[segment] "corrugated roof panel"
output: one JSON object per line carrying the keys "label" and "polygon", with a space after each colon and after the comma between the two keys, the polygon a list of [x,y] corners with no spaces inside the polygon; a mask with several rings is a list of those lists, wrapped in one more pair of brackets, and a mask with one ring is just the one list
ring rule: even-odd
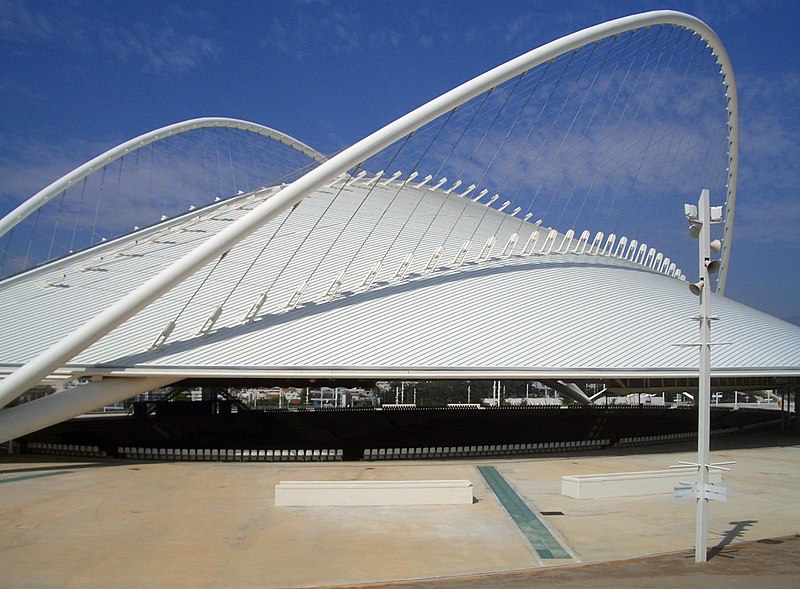
{"label": "corrugated roof panel", "polygon": [[[535,226],[452,194],[396,185],[365,187],[356,183],[342,190],[335,186],[315,192],[290,212],[284,212],[229,252],[219,263],[215,261],[75,358],[74,364],[108,369],[180,367],[186,374],[220,366],[259,370],[298,369],[516,369],[528,371],[590,370],[608,373],[687,370],[696,366],[697,350],[674,345],[697,340],[697,301],[682,282],[622,260],[602,256],[554,253],[562,243],[560,234],[550,255],[539,254],[549,229],[543,228],[534,255],[519,256]],[[28,360],[272,194],[265,191],[203,210],[0,283],[0,308],[13,310],[0,327],[0,364],[10,365]],[[752,371],[786,368],[800,372],[800,329],[726,299],[711,297],[719,319],[711,328],[714,341],[731,341],[731,345],[713,348],[713,366]],[[242,318],[262,293],[269,295],[256,320],[242,325]],[[178,318],[175,330],[164,347],[149,349],[166,324]],[[222,312],[210,334],[196,336],[211,312],[221,304]],[[36,284],[57,273],[67,273],[66,286],[42,288]],[[461,268],[453,268],[453,260],[467,240],[473,242]],[[324,294],[339,274],[346,271],[336,297],[327,301]],[[501,254],[512,233],[519,233],[513,256],[501,259]],[[383,262],[370,290],[360,286],[377,262]],[[288,301],[304,281],[309,283],[293,310],[285,308]],[[432,255],[443,248],[434,273],[424,271]],[[478,259],[490,237],[496,240],[489,259]],[[413,258],[402,281],[393,277],[413,252]],[[101,269],[80,271],[87,263]]]}

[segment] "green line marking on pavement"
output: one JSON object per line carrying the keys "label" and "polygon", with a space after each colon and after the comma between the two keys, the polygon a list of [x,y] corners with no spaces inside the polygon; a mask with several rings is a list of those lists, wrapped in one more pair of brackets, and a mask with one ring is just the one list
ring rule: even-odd
{"label": "green line marking on pavement", "polygon": [[54,472],[39,473],[13,477],[7,478],[0,478],[0,484],[12,482],[16,482],[21,481],[42,478],[71,473],[73,471],[52,471]]}
{"label": "green line marking on pavement", "polygon": [[543,559],[572,559],[571,555],[564,549],[544,524],[494,467],[490,466],[477,466],[478,470],[492,491],[528,540],[538,555]]}

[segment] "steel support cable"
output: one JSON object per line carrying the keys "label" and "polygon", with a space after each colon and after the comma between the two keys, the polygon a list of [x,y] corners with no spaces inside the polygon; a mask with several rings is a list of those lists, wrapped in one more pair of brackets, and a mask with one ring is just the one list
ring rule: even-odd
{"label": "steel support cable", "polygon": [[[122,177],[124,164],[129,154],[122,157],[118,160],[119,166],[117,177],[117,190],[121,193]],[[128,199],[128,203],[129,207],[128,209],[129,213],[128,216],[127,221],[129,228],[132,227],[133,214],[132,199]],[[118,207],[114,207],[115,209]]]}
{"label": "steel support cable", "polygon": [[[253,166],[243,166],[254,178],[254,182],[261,183],[265,181],[264,176],[257,176],[257,169],[268,168],[267,163],[274,162],[285,167],[276,173],[281,177],[300,167],[306,167],[308,158],[314,160],[308,156],[293,149],[286,144],[272,138],[267,138],[251,132],[240,129],[236,135],[238,144],[242,147],[250,149],[253,160]],[[257,152],[261,162],[261,166],[256,156]]]}
{"label": "steel support cable", "polygon": [[226,253],[217,258],[212,267],[198,285],[178,312],[170,324],[177,325],[178,321],[183,313],[188,307],[212,275],[222,261],[226,257]]}
{"label": "steel support cable", "polygon": [[[563,77],[564,71],[568,68],[574,55],[574,51],[567,62],[567,64],[555,84],[550,94],[539,112],[539,116],[537,118],[537,122],[546,108],[548,103]],[[442,244],[443,245],[447,243],[461,218],[469,205],[469,201],[465,201],[461,210],[455,223],[452,224]],[[550,59],[547,63],[542,75],[542,77],[546,74],[555,59]],[[534,90],[538,88],[541,81],[541,78],[534,87]],[[484,99],[484,102],[488,98],[488,94]],[[475,233],[473,230],[473,238]]]}
{"label": "steel support cable", "polygon": [[[478,104],[469,121],[459,138],[458,142],[460,142],[463,138],[471,129],[473,124],[495,90],[494,86],[484,93],[483,98]],[[484,134],[479,142],[475,144],[475,146],[467,157],[461,170],[456,176],[457,179],[461,179],[464,175],[467,169],[472,162],[474,157],[486,136],[486,132]]]}
{"label": "steel support cable", "polygon": [[[598,197],[594,199],[595,201],[595,206],[589,221],[589,226],[593,226],[601,203],[603,202],[601,197]],[[693,36],[688,35],[686,41],[686,45],[680,53],[681,56],[677,67],[681,67],[681,63],[683,62],[685,56],[688,52],[687,48]],[[600,174],[596,172],[592,180],[592,182],[584,198],[586,201]],[[616,145],[607,146],[609,145],[601,147],[600,151],[606,158],[610,152],[611,154],[611,148]],[[602,193],[603,195],[608,189],[608,184],[609,180],[607,180],[606,185]],[[605,223],[607,223],[609,212],[609,210],[606,210],[606,218]],[[602,124],[604,129],[608,118],[608,115]],[[677,128],[673,128],[673,132],[678,129]],[[621,141],[616,144],[622,144],[622,141]],[[684,32],[682,28],[680,32]],[[689,67],[687,62],[687,68]]]}
{"label": "steel support cable", "polygon": [[[247,167],[244,163],[244,153],[242,150],[242,143],[237,139],[233,146],[239,149],[239,159],[235,161],[237,164],[232,172],[233,172],[234,176],[239,177],[244,171],[244,176],[236,186],[237,193],[241,185],[243,192],[248,192],[250,189],[249,174]],[[236,149],[232,149],[231,157],[233,157],[233,153]]]}
{"label": "steel support cable", "polygon": [[[230,140],[225,143],[227,143],[228,156],[231,168],[231,174],[233,181],[233,190],[234,194],[238,193],[240,185],[238,176],[236,173],[236,168],[234,164],[233,153]],[[230,133],[227,134],[230,135]]]}
{"label": "steel support cable", "polygon": [[[81,188],[78,205],[75,215],[69,244],[69,250],[76,250],[75,242],[77,235],[77,231],[79,226],[83,208],[85,203],[85,195],[88,177],[84,177],[81,183]],[[47,258],[48,260],[52,259],[49,251]],[[60,209],[57,217],[60,217]],[[63,191],[62,196],[67,191]]]}
{"label": "steel support cable", "polygon": [[[518,110],[513,122],[509,127],[503,139],[498,145],[479,179],[475,183],[478,187],[482,186],[488,172],[491,168],[502,149],[503,145],[508,141],[511,134],[523,110]],[[515,82],[507,95],[505,100],[495,117],[487,132],[488,133],[497,122],[500,116],[508,106],[512,98],[518,89],[521,83],[526,76],[528,72],[527,70],[517,77]],[[526,99],[523,103],[523,108],[529,103]],[[527,97],[529,98],[533,92],[529,92]],[[539,87],[534,85],[534,92],[536,87]]]}
{"label": "steel support cable", "polygon": [[[685,88],[691,78],[690,69],[696,69],[700,62],[697,60],[687,62],[686,70],[685,71],[683,84]],[[606,210],[606,217],[605,224],[608,224],[609,217],[614,208],[619,191],[614,191],[610,205]],[[620,230],[620,224],[623,220],[618,216],[616,216],[617,221],[613,230],[617,234]],[[606,183],[606,184],[600,198],[601,202],[603,197],[607,193],[610,183],[610,178]],[[610,153],[610,151],[606,151],[605,153]]]}
{"label": "steel support cable", "polygon": [[[141,194],[140,183],[140,163],[139,159],[141,154],[137,149],[133,155],[134,159],[134,163],[133,178],[131,182],[133,186],[131,190],[132,194]],[[134,205],[132,197],[130,200],[131,211],[130,218],[133,219],[133,209]],[[149,226],[152,222],[148,222],[144,223]],[[145,194],[145,198],[149,199],[149,195]]]}
{"label": "steel support cable", "polygon": [[[509,127],[504,137],[498,144],[489,162],[486,166],[477,182],[475,183],[477,187],[481,187],[486,179],[486,176],[511,135],[513,129],[522,113],[519,109],[513,123]],[[508,93],[504,102],[496,114],[494,119],[487,129],[484,139],[491,131],[498,121],[501,115],[508,106],[511,99],[518,89],[522,81],[529,71],[527,70],[519,75]],[[523,109],[528,103],[527,101],[523,101]],[[477,230],[477,225],[472,237]],[[528,97],[532,94],[528,92]]]}
{"label": "steel support cable", "polygon": [[95,242],[96,234],[95,229],[97,226],[99,215],[100,205],[102,201],[103,192],[103,188],[105,180],[105,176],[107,167],[105,165],[102,169],[101,174],[100,186],[97,193],[96,198],[97,202],[95,206],[95,214],[92,227],[91,236],[91,242]]}
{"label": "steel support cable", "polygon": [[[543,64],[541,75],[537,79],[535,84],[529,93],[528,92],[522,106],[518,112],[517,117],[509,130],[509,134],[514,127],[515,129],[524,112],[527,110],[531,100],[536,94],[542,82],[554,61],[550,60]],[[505,186],[511,171],[515,166],[530,138],[539,119],[537,117],[537,121],[528,128],[528,132],[525,138],[520,144],[515,156],[511,160],[506,168],[505,172],[498,183],[498,186]],[[538,112],[540,118],[543,109]],[[530,73],[527,70],[525,74]]]}
{"label": "steel support cable", "polygon": [[[211,178],[209,158],[208,148],[210,143],[209,137],[210,133],[208,133],[206,129],[202,129],[202,134],[203,138],[201,142],[202,150],[202,166],[205,173],[205,178],[206,192],[213,201],[214,196],[211,184]],[[166,214],[165,210],[162,214]]]}
{"label": "steel support cable", "polygon": [[[559,75],[557,81],[541,108],[533,124],[527,126],[527,132],[522,142],[516,141],[519,146],[514,156],[505,167],[505,172],[497,183],[499,186],[503,186],[529,141],[532,134],[541,121],[546,120],[550,115],[544,115],[553,97],[563,84],[563,76],[567,73],[563,70]],[[514,121],[509,125],[508,138],[518,130],[519,120],[527,109],[532,99],[543,84],[552,65],[559,59],[563,59],[566,55],[562,55],[557,58],[540,65],[542,72],[537,78],[530,91],[525,91],[525,98],[521,102],[521,106],[514,117]],[[497,150],[494,160],[499,156],[501,150]],[[576,50],[568,54],[572,56],[580,50]],[[572,99],[567,99],[565,103],[569,103]]]}
{"label": "steel support cable", "polygon": [[[533,161],[528,167],[529,174],[525,178],[526,181],[536,165],[542,152],[543,146],[548,143],[550,137],[563,114],[568,102],[575,91],[576,84],[572,83],[569,87],[567,95],[560,107],[537,150],[537,153]],[[533,208],[544,185],[548,178],[558,152],[552,157],[539,185],[530,202],[528,212]],[[561,80],[568,70],[579,50],[575,50],[572,54],[569,62],[562,75]],[[546,217],[554,196],[541,217]],[[586,63],[585,61],[580,71],[579,78],[585,68]],[[594,45],[593,50],[597,47]]]}
{"label": "steel support cable", "polygon": [[6,234],[0,237],[0,242],[5,241],[6,245],[1,250],[2,257],[0,257],[0,277],[8,276],[6,269],[6,261],[9,255],[14,256],[11,252],[12,245],[14,241],[14,234],[15,226]]}
{"label": "steel support cable", "polygon": [[[400,232],[402,232],[403,228],[405,228],[411,217],[416,210],[419,205],[422,201],[422,198],[420,198],[413,210],[411,214],[406,219],[406,220],[400,230],[396,235],[394,239],[394,240],[390,246],[385,252],[383,257],[381,258],[380,263],[384,261],[386,256],[391,249],[391,248],[396,242],[399,237]],[[497,112],[492,122],[487,129],[481,141],[481,144],[487,135],[488,137],[488,135],[497,119],[510,98],[513,93],[513,88],[512,90],[506,97],[506,98],[501,107]],[[426,154],[428,150],[437,137],[443,127],[440,127],[439,131],[432,141],[429,143],[422,157]],[[524,73],[517,77],[516,82],[514,85],[514,90],[517,86],[524,76]],[[485,173],[475,185],[480,186],[483,179],[485,175]],[[493,89],[488,93],[486,98],[488,99],[488,95],[494,91],[494,89]],[[400,190],[398,190],[398,194],[400,193],[399,192],[402,188],[402,186]],[[415,251],[417,246],[416,245],[414,249]],[[396,197],[398,195],[395,195],[395,199]],[[393,201],[391,202],[394,202],[394,198]],[[474,151],[473,154],[474,156]],[[420,160],[421,162],[421,157]],[[459,219],[460,221],[460,216]]]}
{"label": "steel support cable", "polygon": [[[615,35],[612,40],[608,54],[609,57],[613,52],[619,52],[620,57],[626,53],[633,38],[633,34],[628,34],[626,42],[622,48],[618,47],[617,42],[621,35]],[[595,108],[595,112],[598,109],[601,102],[605,97],[607,90],[611,87],[611,83],[621,62],[621,59],[615,59],[612,70],[608,76],[608,82],[602,95]],[[521,228],[525,222],[524,218],[531,213],[534,202],[530,200],[522,218],[521,217],[519,227]],[[522,147],[527,144],[533,132],[534,128],[533,125],[530,129]],[[522,188],[524,180],[520,184],[515,194],[515,198]],[[525,175],[525,181],[528,178],[533,168],[529,166],[529,172]],[[521,148],[517,158],[522,154],[522,148]],[[591,120],[594,121],[594,112]]]}
{"label": "steel support cable", "polygon": [[[449,159],[454,153],[456,148],[464,137],[469,127],[469,123],[464,126],[457,140],[453,144],[450,150],[434,176],[438,177]],[[345,268],[345,274],[349,270],[353,260],[356,258],[361,251],[371,235],[372,230],[365,240],[361,244],[355,254],[351,257],[350,261]],[[452,117],[459,108],[454,108],[449,111],[443,125],[439,126],[437,133],[437,137],[441,133],[442,129],[446,126]],[[401,148],[393,155],[391,160],[387,169],[391,169],[391,165],[399,154],[402,149],[402,145]],[[474,121],[481,106],[479,106],[471,115],[470,122]],[[411,135],[408,135],[403,145],[411,139]],[[373,226],[373,231],[380,221],[380,219]],[[485,95],[481,104],[487,99]],[[444,203],[443,201],[439,209],[440,211]],[[430,147],[431,143],[429,141],[428,146]],[[369,191],[372,192],[372,186]],[[381,214],[381,219],[384,217]],[[389,208],[388,205],[386,211]]]}
{"label": "steel support cable", "polygon": [[[526,97],[517,113],[515,120],[510,126],[503,142],[507,141],[523,114],[529,104],[531,99],[535,94],[553,61],[549,60],[544,68],[542,68],[542,73],[538,78],[536,83],[530,92],[527,92]],[[429,222],[413,253],[416,254],[416,250],[427,235],[430,229],[446,203],[446,199],[441,199],[438,209]],[[509,166],[504,177],[498,184],[498,186],[503,186],[512,166]],[[521,82],[522,78],[528,74],[529,70],[525,70],[519,77],[517,84]],[[499,148],[495,153],[487,169],[494,163],[494,160],[500,152]],[[518,153],[522,152],[522,145]]]}
{"label": "steel support cable", "polygon": [[214,126],[233,126],[240,129],[246,129],[267,137],[273,138],[319,161],[325,161],[325,157],[294,139],[274,130],[244,121],[221,118],[204,118],[190,120],[160,128],[131,139],[97,156],[71,171],[27,199],[0,219],[0,234],[4,234],[54,197],[58,195],[62,190],[75,184],[86,176],[95,174],[100,168],[130,152],[152,143],[161,141],[166,137],[183,133],[199,127]]}
{"label": "steel support cable", "polygon": [[[494,128],[519,85],[528,72],[528,69],[517,76],[516,81],[502,105],[495,114],[490,124],[488,125],[479,142],[473,150],[467,162],[464,167],[464,171],[471,164],[475,156],[493,128]],[[469,200],[466,198],[464,203],[455,222],[451,226],[450,230],[444,240],[443,245],[448,241],[456,227],[469,207]],[[472,240],[482,224],[488,212],[488,207],[483,213],[481,218],[475,226],[469,240]],[[480,186],[485,179],[488,169],[488,165],[484,170],[476,186]],[[507,133],[499,148],[495,152],[495,158],[508,138],[508,133]],[[484,99],[485,102],[496,88],[494,88],[489,91]],[[554,60],[549,60],[548,65],[542,75],[545,75],[549,66]],[[539,86],[540,78],[534,87],[534,91]],[[559,77],[556,87],[562,78]],[[477,116],[477,110],[474,116]],[[570,65],[568,61],[567,67]],[[470,126],[473,124],[471,120]]]}
{"label": "steel support cable", "polygon": [[[415,247],[412,251],[412,255],[416,255],[417,250],[428,234],[435,221],[439,216],[447,201],[447,198],[441,198],[436,211],[431,217]],[[440,164],[438,170],[432,177],[438,178],[447,163],[452,156],[457,146],[463,137],[466,130],[466,126],[457,141],[452,144],[450,150]],[[437,136],[448,123],[458,108],[449,111],[446,119],[443,123]]]}
{"label": "steel support cable", "polygon": [[[512,95],[527,72],[527,70],[519,76],[516,83],[511,91],[489,127],[484,137],[486,137],[496,122],[501,113],[505,108]],[[486,175],[487,170],[492,164],[499,153],[502,149],[510,134],[510,128],[509,131],[500,143],[493,156],[492,159],[477,184],[480,187]],[[470,241],[474,239],[478,231],[482,225],[489,211],[490,207],[487,203],[478,223],[476,224],[470,237]],[[466,207],[462,210],[462,214],[466,208]]]}
{"label": "steel support cable", "polygon": [[[448,156],[449,158],[453,153],[462,140],[476,118],[481,109],[491,94],[493,89],[492,88],[482,94],[482,99],[479,101],[476,100],[476,108],[471,117],[468,123],[464,126],[463,130],[454,144],[453,148]],[[441,247],[444,247],[449,239],[462,216],[465,209],[469,201],[466,201],[456,220],[450,223],[450,227],[447,234],[441,243]],[[462,170],[462,175],[467,166],[469,164],[466,164]],[[457,180],[461,179],[459,174],[456,179]]]}
{"label": "steel support cable", "polygon": [[[55,216],[55,220],[52,231],[50,235],[50,242],[47,255],[47,260],[53,259],[53,249],[56,244],[60,245],[57,235],[59,225],[63,217],[62,213],[65,199],[66,199],[66,189],[60,192],[58,211]],[[31,235],[30,240],[35,239],[35,235]],[[76,216],[75,224],[76,226],[78,220]],[[83,196],[83,190],[81,194]],[[85,189],[85,182],[84,187]],[[73,235],[74,237],[74,230]]]}
{"label": "steel support cable", "polygon": [[[350,225],[350,224],[374,190],[376,183],[372,184],[369,189],[362,198],[355,210],[351,215],[347,222],[343,223],[339,232],[333,242],[334,246],[325,250],[321,258],[320,258],[309,276],[309,280],[326,259],[330,252]],[[342,193],[348,182],[347,180],[342,182],[342,184],[337,192],[330,200],[311,229],[307,232],[306,236],[296,249],[292,257],[296,256],[300,249],[313,231],[319,224]],[[349,174],[349,179],[354,178],[356,173],[364,167],[364,162],[356,165],[351,174]],[[403,145],[395,153],[389,163],[390,167]],[[277,275],[270,287],[270,290],[279,277]],[[285,270],[292,258],[282,269],[281,273]],[[407,136],[403,143],[407,142],[410,136]]]}
{"label": "steel support cable", "polygon": [[[594,107],[579,139],[577,140],[576,145],[584,141],[589,130],[592,126],[600,108],[600,105],[604,103],[608,91],[611,86],[611,80],[619,67],[619,61],[616,61],[609,79],[609,83],[605,84],[602,91],[595,102]],[[581,105],[579,110],[582,110],[600,75],[604,72],[606,63],[610,55],[616,44],[618,37],[614,37],[608,49],[603,56],[600,64]],[[569,169],[574,174],[576,170],[584,168],[589,165],[589,161],[584,161],[577,169],[574,165],[575,157],[573,154]],[[575,183],[571,192],[562,211],[562,217],[564,211],[567,209],[578,184]],[[582,205],[572,225],[576,227],[582,210]],[[570,131],[577,118],[579,113],[577,113],[571,124]],[[561,220],[560,216],[555,226],[560,226]],[[572,150],[568,148],[563,152],[568,152]],[[562,184],[563,179],[567,172],[566,170],[562,178]],[[558,149],[561,151],[563,146]]]}
{"label": "steel support cable", "polygon": [[[616,132],[619,133],[622,121],[633,97],[636,93],[641,73],[646,66],[647,62],[655,47],[658,36],[658,34],[654,38],[652,43],[642,62],[641,68],[636,76],[633,87],[629,93],[622,112],[617,122]],[[642,38],[640,43],[627,71],[625,80],[626,82],[631,69],[637,60],[639,51],[644,43],[644,38]],[[604,158],[607,153],[605,150],[601,150]],[[658,32],[660,34],[661,28],[659,27]],[[568,206],[567,202],[564,207]],[[560,224],[561,216],[558,223]],[[561,185],[559,183],[559,191]],[[562,183],[564,178],[562,176]],[[555,199],[556,195],[552,198]],[[563,216],[563,208],[562,213]]]}
{"label": "steel support cable", "polygon": [[[224,307],[247,276],[261,258],[263,254],[281,231],[296,209],[296,207],[292,207],[280,222],[278,226],[275,230],[266,240],[264,244],[241,275],[237,281],[220,304],[220,307]],[[269,293],[266,291],[265,296]]]}
{"label": "steel support cable", "polygon": [[[598,133],[602,136],[611,117],[613,111],[628,78],[632,67],[644,42],[644,35],[642,32],[638,37],[639,42],[636,47],[632,56],[630,56],[630,61],[627,65],[623,78],[616,86],[616,91],[610,105],[609,105]],[[595,149],[601,153],[601,165],[596,169],[601,170],[609,166],[602,166],[602,161],[607,160],[608,151],[605,149]],[[635,36],[639,30],[634,30],[629,35],[629,45]],[[596,199],[598,208],[602,201],[602,194]],[[608,82],[613,82],[613,79]]]}
{"label": "steel support cable", "polygon": [[[372,225],[371,229],[348,261],[343,270],[345,277],[354,261],[359,255],[381,221],[391,205],[391,202],[384,210],[378,219]],[[333,243],[336,244],[361,210],[363,206],[371,195],[379,181],[375,181],[370,187],[353,213],[347,221],[341,228]],[[402,140],[390,159],[385,169],[390,170],[398,156],[404,149],[410,140],[414,133],[408,133]],[[330,248],[325,253],[312,272],[312,276],[325,260],[329,252],[334,248]],[[344,182],[340,192],[344,187]]]}
{"label": "steel support cable", "polygon": [[[31,249],[33,244],[34,239],[30,239],[28,242],[24,259],[23,260],[23,267],[27,267]],[[41,207],[36,212],[34,218],[33,227],[31,233],[35,237],[37,231],[37,227],[41,216]]]}
{"label": "steel support cable", "polygon": [[[626,68],[622,79],[617,86],[617,90],[605,116],[599,133],[604,135],[606,126],[611,118],[611,115],[634,67],[639,58],[640,53],[647,37],[645,33],[639,33],[639,42],[634,51]],[[620,125],[630,104],[631,99],[635,93],[638,81],[641,71],[637,74],[632,88],[628,91],[628,95],[621,112],[616,119],[616,124],[610,133],[619,133]],[[608,160],[609,151],[606,149],[600,149],[601,156],[601,164],[598,169],[608,168],[610,166],[603,166],[602,163]],[[602,203],[605,191],[598,196],[598,205]],[[651,53],[654,45],[651,45],[649,50],[645,57],[643,64],[646,63],[647,56]],[[632,37],[641,31],[636,30],[631,33]],[[621,139],[617,144],[624,145],[626,142]],[[606,209],[609,214],[613,206],[613,201],[611,206]],[[606,185],[606,190],[611,180],[610,175]]]}
{"label": "steel support cable", "polygon": [[[256,186],[260,184],[259,178],[256,171],[259,167],[255,155],[256,147],[252,144],[246,144],[241,136],[236,138],[242,155],[242,164],[246,171],[248,190],[252,190]],[[245,155],[245,147],[246,151],[246,158]]]}
{"label": "steel support cable", "polygon": [[[329,201],[322,212],[321,212],[312,225],[305,233],[291,256],[288,256],[286,262],[277,273],[270,284],[264,292],[265,300],[268,298],[270,292],[294,259],[306,243],[311,237],[315,230],[329,211],[335,201],[339,198],[348,182],[344,181],[337,192]],[[344,230],[344,227],[334,241],[336,243]],[[359,205],[358,210],[366,199],[371,189]],[[323,259],[326,257],[329,249],[321,255]],[[354,170],[354,172],[360,169],[361,163]],[[343,224],[345,228],[349,225],[349,221]],[[315,268],[319,268],[319,262]],[[348,176],[352,178],[353,174]],[[311,275],[315,272],[313,269]]]}
{"label": "steel support cable", "polygon": [[214,139],[214,150],[216,157],[214,161],[217,168],[217,172],[216,176],[219,184],[219,194],[221,198],[225,198],[228,196],[223,182],[223,177],[221,171],[221,162],[219,146],[219,139],[216,133],[213,135]]}
{"label": "steel support cable", "polygon": [[[119,199],[119,188],[121,184],[122,163],[128,155],[126,155],[113,162],[108,166],[112,173],[112,177],[109,182],[112,185],[106,199],[113,201]],[[118,214],[122,217],[121,221],[124,222],[124,214],[121,209],[128,203],[118,202],[111,202],[110,220],[106,216],[105,220],[109,222],[108,228],[112,235],[116,234],[117,219]],[[116,174],[117,180],[115,190],[113,186],[113,166],[119,166]],[[133,227],[128,227],[129,232]]]}
{"label": "steel support cable", "polygon": [[[558,120],[556,116],[553,120],[545,135],[538,144],[530,164],[527,165],[525,173],[520,181],[517,189],[512,196],[512,200],[516,201],[522,189],[526,186],[540,156],[544,145],[548,140],[549,136]],[[557,80],[541,108],[536,120],[531,127],[531,133],[537,127],[542,115],[549,105],[573,61],[578,50],[574,50],[570,52],[569,57]],[[536,195],[529,201],[526,213],[531,211],[535,203]]]}
{"label": "steel support cable", "polygon": [[[656,201],[656,191],[646,191],[643,205],[638,215],[634,217],[635,223],[633,227],[634,234],[641,234],[643,230],[643,221],[648,218],[648,214],[652,204]],[[632,182],[636,183],[642,171],[655,135],[656,127],[652,125],[647,146],[642,150],[641,157],[635,174]],[[653,93],[654,97],[660,95],[666,76],[662,76],[658,84]],[[645,118],[642,126],[646,127],[649,125],[653,111],[651,111]],[[666,68],[669,68],[672,56],[671,56]],[[650,81],[655,74],[655,68]],[[644,101],[644,95],[641,100]],[[650,86],[651,82],[649,82],[648,87]]]}
{"label": "steel support cable", "polygon": [[[589,196],[598,178],[598,173],[596,172],[592,177],[591,181],[587,189],[585,190],[578,215],[579,218],[583,213],[583,211],[588,201]],[[598,102],[589,124],[586,128],[587,132],[589,128],[594,120],[594,117],[601,103],[605,101],[605,93],[610,87],[610,82],[604,91],[603,95]],[[599,203],[599,198],[594,209],[594,210],[586,226],[591,228],[594,224],[594,219]],[[675,54],[679,52],[677,51],[678,44],[676,40],[673,48],[673,52],[670,58],[670,64]],[[683,29],[679,29],[679,37],[682,33]],[[683,57],[683,53],[681,53],[681,61]]]}
{"label": "steel support cable", "polygon": [[193,134],[183,134],[176,139],[174,146],[174,151],[173,155],[175,163],[174,168],[178,175],[179,189],[183,193],[189,196],[194,202],[191,204],[202,205],[205,199],[202,194],[198,193],[195,189],[193,174],[189,174],[187,168],[193,157],[192,149],[193,145],[192,138]]}
{"label": "steel support cable", "polygon": [[[552,158],[545,176],[549,176],[553,163],[558,159],[562,149],[584,107],[600,72],[596,73],[578,106],[565,132],[560,141],[555,153]],[[595,42],[585,60],[577,77],[573,83],[568,96],[565,102],[569,101],[578,82],[582,78],[587,67],[599,45],[599,42]],[[569,202],[568,200],[564,207],[555,226],[559,226],[563,213]],[[562,110],[559,114],[559,118],[564,107],[562,104]]]}
{"label": "steel support cable", "polygon": [[[629,92],[622,111],[616,121],[614,132],[618,134],[622,131],[625,118],[633,100],[634,96],[638,95],[639,83],[645,68],[655,47],[658,35],[653,38],[653,42],[641,63],[641,68],[637,71],[632,87]],[[608,206],[606,220],[608,216],[614,209],[616,200],[621,192],[621,190],[617,190],[612,193],[611,201]],[[609,179],[604,190],[600,195],[600,200],[602,201],[608,189],[611,180],[609,176]],[[615,233],[619,225],[623,220],[620,215],[616,215],[617,227],[615,227]],[[634,66],[634,61],[628,71]],[[638,114],[638,107],[634,117]],[[662,28],[659,27],[659,34]],[[638,104],[641,105],[641,98]],[[608,155],[607,150],[604,155]]]}
{"label": "steel support cable", "polygon": [[[425,192],[420,197],[395,234],[389,246],[385,249],[384,253],[379,262],[382,265],[390,252],[425,198]],[[432,139],[427,143],[425,148],[417,160],[416,164],[412,166],[413,170],[418,170],[424,158],[440,136],[456,109],[449,111],[441,125],[439,125]],[[412,249],[412,255],[415,254],[419,246],[427,233],[427,231],[436,215],[434,215],[428,225],[415,245]],[[408,180],[405,180],[398,188],[386,210],[390,208],[400,193],[404,190]],[[446,199],[442,199],[438,210],[440,211]]]}

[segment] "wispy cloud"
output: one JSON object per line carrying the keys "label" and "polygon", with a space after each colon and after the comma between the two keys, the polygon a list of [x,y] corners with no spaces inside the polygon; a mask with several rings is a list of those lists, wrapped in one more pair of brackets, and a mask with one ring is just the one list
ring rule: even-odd
{"label": "wispy cloud", "polygon": [[[324,12],[306,11],[299,11],[272,19],[269,30],[270,34],[259,41],[262,47],[274,47],[302,63],[308,55],[326,52],[347,56],[362,47],[364,40],[370,36],[361,25],[361,19],[356,11],[348,11],[345,7],[332,10],[327,8]],[[309,5],[308,9],[317,8]]]}
{"label": "wispy cloud", "polygon": [[216,54],[218,50],[215,43],[209,38],[197,35],[178,32],[170,26],[165,26],[153,31],[141,24],[137,24],[128,30],[106,29],[102,38],[102,43],[120,62],[137,62],[144,71],[163,72],[185,72],[198,66],[208,58]]}
{"label": "wispy cloud", "polygon": [[49,184],[89,159],[113,146],[113,142],[87,142],[79,139],[75,139],[60,143],[44,142],[32,137],[27,137],[23,140],[6,136],[0,136],[0,178],[4,179],[0,187],[0,215],[3,215]]}
{"label": "wispy cloud", "polygon": [[17,42],[26,42],[39,41],[52,38],[60,28],[58,24],[50,16],[43,13],[35,4],[23,2],[19,0],[0,0],[0,38]]}
{"label": "wispy cloud", "polygon": [[800,123],[796,116],[800,103],[797,97],[800,92],[800,75],[793,72],[767,76],[756,74],[742,75],[738,78],[741,120],[740,126],[741,162],[737,202],[736,239],[758,243],[774,242],[800,244],[796,229],[800,221],[800,200],[796,198],[800,177],[797,162],[800,155]]}
{"label": "wispy cloud", "polygon": [[94,10],[90,16],[68,4],[25,3],[18,0],[0,0],[0,38],[22,49],[36,45],[45,44],[84,54],[94,52],[119,63],[130,64],[144,71],[162,73],[182,73],[197,67],[220,52],[217,43],[209,36],[194,31],[208,27],[207,19],[168,4],[158,26],[135,21],[126,24],[115,21],[110,11]]}

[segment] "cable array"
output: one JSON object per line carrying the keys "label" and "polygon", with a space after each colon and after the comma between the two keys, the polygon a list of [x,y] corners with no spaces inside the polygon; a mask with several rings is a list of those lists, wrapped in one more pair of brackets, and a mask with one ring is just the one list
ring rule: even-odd
{"label": "cable array", "polygon": [[[698,34],[677,25],[658,25],[618,34],[570,51],[502,83],[423,126],[353,168],[273,220],[175,289],[157,312],[165,327],[158,334],[149,334],[150,349],[274,318],[314,305],[335,304],[355,294],[440,273],[465,271],[482,264],[498,266],[525,263],[546,255],[595,256],[681,278],[680,266],[689,267],[694,255],[682,232],[682,203],[703,188],[725,195],[729,144],[725,89],[716,58]],[[308,157],[277,143],[226,129],[207,129],[162,140],[116,161],[62,193],[52,204],[56,215],[34,214],[28,221],[34,234],[47,237],[48,256],[39,256],[29,241],[12,256],[11,266],[74,251],[150,225],[150,231],[74,271],[111,270],[121,259],[190,247],[251,210],[312,165]],[[66,274],[43,281],[45,288],[69,281]],[[141,263],[136,272],[155,272],[159,263]]]}

